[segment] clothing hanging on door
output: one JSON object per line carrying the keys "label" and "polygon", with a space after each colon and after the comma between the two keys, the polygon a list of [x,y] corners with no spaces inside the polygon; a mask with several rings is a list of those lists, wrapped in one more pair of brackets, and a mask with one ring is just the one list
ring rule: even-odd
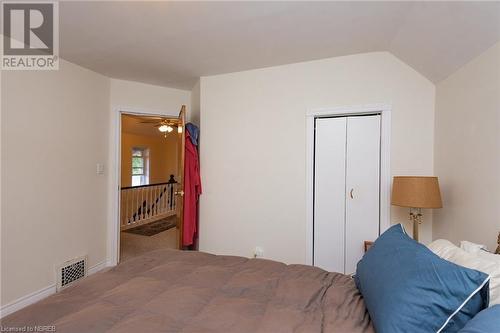
{"label": "clothing hanging on door", "polygon": [[185,130],[185,153],[184,176],[184,188],[183,231],[183,246],[190,246],[194,244],[197,230],[198,210],[198,200],[199,196],[202,192],[200,172],[199,165],[198,152],[196,147],[192,140],[193,139],[190,133],[194,126],[198,134],[197,126],[191,124],[185,128],[191,128],[191,130]]}
{"label": "clothing hanging on door", "polygon": [[197,146],[198,145],[199,129],[197,126],[191,123],[187,123],[186,126],[185,125],[187,131],[189,132],[191,141],[193,144],[193,145]]}

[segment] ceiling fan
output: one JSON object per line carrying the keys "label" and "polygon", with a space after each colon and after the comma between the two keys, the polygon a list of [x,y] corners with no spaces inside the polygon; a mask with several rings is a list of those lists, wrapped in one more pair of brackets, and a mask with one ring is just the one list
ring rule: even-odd
{"label": "ceiling fan", "polygon": [[150,124],[154,124],[154,127],[157,127],[160,132],[164,133],[164,134],[166,138],[166,135],[174,130],[174,127],[177,127],[178,133],[182,133],[182,128],[179,124],[179,120],[177,119],[168,118],[156,117],[148,117],[148,120],[139,121],[141,122],[139,123]]}

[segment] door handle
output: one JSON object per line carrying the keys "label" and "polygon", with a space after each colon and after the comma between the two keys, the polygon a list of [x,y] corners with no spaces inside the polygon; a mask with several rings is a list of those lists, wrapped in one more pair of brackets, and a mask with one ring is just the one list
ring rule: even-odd
{"label": "door handle", "polygon": [[350,191],[350,195],[349,193],[351,199],[354,199],[353,194],[353,190],[355,189],[351,189]]}
{"label": "door handle", "polygon": [[175,191],[174,194],[177,195],[184,196],[184,191],[180,190],[181,191]]}

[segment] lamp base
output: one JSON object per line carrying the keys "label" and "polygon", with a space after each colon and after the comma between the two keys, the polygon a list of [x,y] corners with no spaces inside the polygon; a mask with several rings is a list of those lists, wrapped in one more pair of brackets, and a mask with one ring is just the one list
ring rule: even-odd
{"label": "lamp base", "polygon": [[421,223],[422,217],[421,209],[419,208],[412,208],[410,209],[409,218],[413,224],[413,239],[418,242],[419,240],[419,224]]}

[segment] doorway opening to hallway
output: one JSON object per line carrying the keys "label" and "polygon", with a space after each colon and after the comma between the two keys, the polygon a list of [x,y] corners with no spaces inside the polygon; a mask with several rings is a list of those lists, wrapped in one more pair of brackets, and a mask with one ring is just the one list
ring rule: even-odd
{"label": "doorway opening to hallway", "polygon": [[184,125],[183,110],[179,117],[169,117],[158,115],[142,115],[121,113],[120,152],[120,192],[119,196],[120,204],[119,217],[120,229],[120,261],[124,261],[149,251],[167,248],[178,249],[182,235],[182,221],[184,138]]}

